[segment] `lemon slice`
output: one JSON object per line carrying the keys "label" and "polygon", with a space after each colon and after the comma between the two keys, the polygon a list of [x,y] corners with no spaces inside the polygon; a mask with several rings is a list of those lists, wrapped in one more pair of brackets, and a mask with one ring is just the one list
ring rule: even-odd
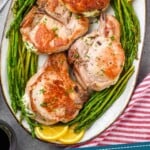
{"label": "lemon slice", "polygon": [[74,127],[69,127],[66,133],[59,138],[57,139],[63,144],[74,144],[81,140],[81,139],[83,136],[85,132],[83,129],[82,131],[78,133],[74,132]]}
{"label": "lemon slice", "polygon": [[36,127],[35,130],[35,134],[36,134],[38,138],[48,141],[51,141],[49,142],[56,140],[67,132],[68,128],[68,126],[64,125],[66,126],[62,125],[54,125],[52,126],[46,126]]}

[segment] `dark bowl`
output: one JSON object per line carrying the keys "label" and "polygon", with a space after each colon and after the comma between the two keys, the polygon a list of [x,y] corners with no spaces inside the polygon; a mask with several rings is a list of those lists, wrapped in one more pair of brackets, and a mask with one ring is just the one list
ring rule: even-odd
{"label": "dark bowl", "polygon": [[4,121],[2,120],[0,120],[0,130],[2,130],[2,132],[6,135],[4,136],[8,138],[8,141],[7,142],[9,143],[9,147],[8,150],[16,150],[17,143],[17,139],[14,131],[10,125]]}

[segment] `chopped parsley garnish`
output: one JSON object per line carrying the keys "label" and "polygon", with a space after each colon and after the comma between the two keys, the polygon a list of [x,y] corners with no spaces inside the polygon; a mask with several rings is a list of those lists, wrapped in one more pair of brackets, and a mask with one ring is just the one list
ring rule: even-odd
{"label": "chopped parsley garnish", "polygon": [[75,14],[76,19],[80,19],[81,17],[81,16],[76,14],[76,16]]}
{"label": "chopped parsley garnish", "polygon": [[41,88],[43,89],[40,89],[40,94],[42,94],[46,92],[45,89]]}
{"label": "chopped parsley garnish", "polygon": [[45,102],[44,102],[39,105],[42,107],[47,107],[47,103]]}
{"label": "chopped parsley garnish", "polygon": [[66,93],[73,93],[74,91],[73,87],[72,87],[66,91],[68,92]]}
{"label": "chopped parsley garnish", "polygon": [[46,24],[47,22],[47,18],[44,18],[43,23]]}
{"label": "chopped parsley garnish", "polygon": [[58,36],[57,31],[58,31],[58,27],[53,27],[52,30],[55,34],[55,36]]}
{"label": "chopped parsley garnish", "polygon": [[58,27],[53,27],[52,29],[55,33],[58,29]]}
{"label": "chopped parsley garnish", "polygon": [[79,58],[79,55],[80,54],[76,53],[72,56],[75,58]]}
{"label": "chopped parsley garnish", "polygon": [[86,58],[90,58],[90,57],[87,53],[85,56]]}
{"label": "chopped parsley garnish", "polygon": [[110,37],[113,42],[115,39],[115,38],[116,37],[112,36]]}

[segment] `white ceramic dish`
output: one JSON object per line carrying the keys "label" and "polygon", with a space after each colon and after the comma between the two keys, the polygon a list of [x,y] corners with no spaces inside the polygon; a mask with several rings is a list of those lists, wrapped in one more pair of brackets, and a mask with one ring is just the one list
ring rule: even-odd
{"label": "white ceramic dish", "polygon": [[[135,71],[133,75],[130,79],[125,90],[121,96],[109,109],[102,117],[97,120],[85,134],[83,138],[80,142],[83,142],[88,140],[98,135],[99,134],[112,124],[116,119],[123,111],[127,105],[130,99],[132,93],[134,89],[138,73],[141,57],[144,39],[145,30],[146,16],[146,4],[145,0],[136,0],[132,3],[134,7],[140,22],[141,40],[139,44],[138,51],[138,59],[134,61]],[[12,17],[11,11],[10,10],[7,20],[6,25],[2,42],[1,53],[1,83],[4,96],[7,103],[10,109],[13,111],[10,104],[10,98],[8,90],[8,86],[7,77],[6,67],[7,63],[6,60],[8,45],[8,41],[5,37],[6,31],[8,30]],[[29,131],[29,129],[28,125],[24,120],[22,124],[24,126],[23,127]],[[19,113],[16,115],[14,114],[18,121],[19,119]],[[42,59],[39,60],[39,63],[41,67],[43,57]],[[109,8],[108,13],[112,13],[112,10],[110,9]]]}

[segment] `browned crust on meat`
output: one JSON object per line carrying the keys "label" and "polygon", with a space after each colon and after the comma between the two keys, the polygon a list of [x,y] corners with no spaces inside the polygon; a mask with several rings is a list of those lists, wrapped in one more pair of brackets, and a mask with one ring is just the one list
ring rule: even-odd
{"label": "browned crust on meat", "polygon": [[[30,108],[35,114],[35,120],[36,120],[44,124],[53,124],[59,122],[67,122],[71,120],[77,115],[83,104],[87,99],[87,93],[83,93],[83,89],[82,91],[79,86],[70,78],[68,71],[68,66],[66,56],[63,52],[58,54],[54,54],[50,56],[49,57],[45,64],[38,74],[34,75],[28,82],[26,89],[26,92],[30,98]],[[37,101],[35,97],[33,99],[33,92],[37,85],[38,87],[38,82],[42,82],[43,78],[48,81],[44,84],[44,86],[40,94],[43,94],[43,98],[41,100],[41,104],[37,105]],[[55,118],[50,119],[46,117],[45,116],[40,110],[39,112],[39,105],[44,109],[49,116],[53,115],[56,114]],[[59,109],[63,109],[64,111],[58,115],[57,113],[55,114],[55,112]],[[57,77],[57,79],[51,79],[51,75]],[[78,88],[78,92],[77,89],[74,88]]]}
{"label": "browned crust on meat", "polygon": [[[78,29],[74,29],[74,30],[71,35],[66,38],[63,38],[63,36],[59,37],[60,36],[56,35],[54,30],[47,29],[43,22],[39,25],[39,29],[37,33],[36,34],[35,39],[38,44],[39,45],[35,45],[35,43],[30,39],[29,35],[30,34],[26,32],[30,32],[33,29],[36,24],[33,24],[34,19],[37,14],[39,18],[42,17],[43,13],[44,12],[40,12],[39,8],[38,8],[34,6],[31,10],[25,17],[22,22],[21,25],[20,31],[23,37],[23,41],[32,43],[36,50],[35,52],[39,54],[41,53],[45,53],[49,54],[56,53],[67,50],[74,40],[86,33],[88,30],[89,24],[89,20],[86,18],[81,16],[78,20],[77,18],[78,23],[80,26],[80,28]],[[53,39],[54,43],[55,44],[51,45],[49,44]],[[48,17],[50,17],[49,15]],[[55,19],[54,17],[53,19]],[[64,25],[65,27],[65,24]]]}
{"label": "browned crust on meat", "polygon": [[104,9],[109,5],[110,1],[111,0],[61,0],[67,7],[70,11],[77,13],[81,13],[95,10],[102,10]]}

